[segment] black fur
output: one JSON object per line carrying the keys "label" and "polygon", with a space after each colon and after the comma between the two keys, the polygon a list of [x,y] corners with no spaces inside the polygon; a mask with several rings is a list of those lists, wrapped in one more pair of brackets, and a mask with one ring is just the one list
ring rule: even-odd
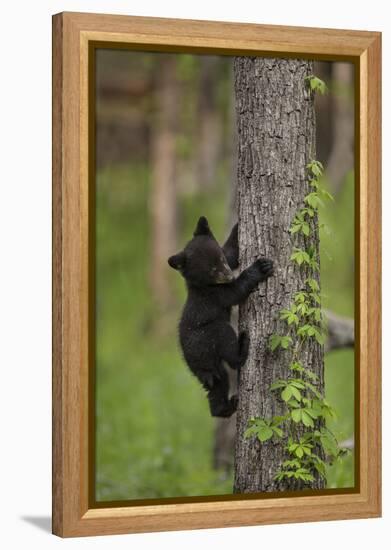
{"label": "black fur", "polygon": [[179,326],[179,337],[185,360],[191,370],[197,377],[207,392],[212,416],[229,417],[237,410],[237,395],[233,396],[229,399],[229,384],[228,375],[223,364],[223,360],[233,369],[240,370],[248,357],[249,339],[247,333],[241,332],[238,339],[230,323],[231,307],[244,301],[260,282],[264,281],[273,274],[273,262],[267,259],[258,259],[235,279],[232,270],[238,267],[238,229],[236,224],[222,249],[211,232],[207,219],[201,216],[194,232],[194,237],[181,252],[169,258],[169,265],[180,272],[186,280],[188,295]]}

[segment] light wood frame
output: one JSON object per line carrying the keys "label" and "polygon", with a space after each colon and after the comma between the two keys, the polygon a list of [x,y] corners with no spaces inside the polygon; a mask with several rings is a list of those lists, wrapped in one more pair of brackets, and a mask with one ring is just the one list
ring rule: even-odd
{"label": "light wood frame", "polygon": [[[191,529],[354,518],[377,517],[381,512],[380,332],[381,328],[380,303],[381,252],[380,248],[381,140],[381,34],[376,32],[288,27],[73,13],[64,13],[53,16],[53,532],[62,537],[185,529]],[[91,121],[88,103],[89,45],[93,42],[104,44],[129,44],[138,49],[210,52],[225,54],[276,55],[287,57],[310,57],[327,60],[349,60],[355,63],[359,102],[356,119],[358,139],[356,150],[356,183],[359,187],[357,252],[359,258],[357,279],[360,289],[356,319],[359,342],[356,346],[356,359],[359,365],[359,438],[358,442],[359,482],[355,492],[337,494],[333,493],[248,499],[239,497],[231,500],[157,504],[137,506],[91,507],[91,474],[89,466],[89,420],[94,412],[89,397],[91,379],[89,343],[90,318],[89,297],[93,283],[89,277],[89,200],[91,189],[89,166],[88,128]]]}

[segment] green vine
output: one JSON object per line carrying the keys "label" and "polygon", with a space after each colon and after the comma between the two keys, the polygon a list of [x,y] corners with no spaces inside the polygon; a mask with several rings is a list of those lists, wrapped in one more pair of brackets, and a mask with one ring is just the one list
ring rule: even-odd
{"label": "green vine", "polygon": [[[244,437],[256,437],[262,443],[272,439],[285,440],[284,449],[287,455],[273,477],[277,481],[295,479],[307,484],[314,481],[316,472],[326,480],[326,465],[331,464],[338,458],[346,454],[347,450],[339,447],[336,437],[326,426],[327,419],[336,417],[336,413],[317,387],[319,381],[318,376],[302,364],[301,353],[304,342],[314,338],[320,345],[324,344],[327,333],[327,329],[322,315],[320,286],[313,274],[305,280],[305,287],[294,294],[292,302],[288,308],[280,310],[279,318],[286,323],[287,331],[284,335],[274,334],[269,339],[269,347],[272,352],[280,350],[291,354],[291,358],[289,368],[291,375],[285,379],[277,379],[270,385],[270,390],[284,404],[284,411],[282,415],[269,418],[252,417],[245,432]],[[312,160],[307,166],[309,183],[311,190],[304,198],[302,208],[296,213],[289,230],[292,235],[302,234],[305,242],[311,236],[311,221],[317,213],[324,200],[333,200],[332,195],[322,187],[320,180],[323,172],[323,166],[318,160]],[[304,248],[294,247],[289,260],[300,267],[304,265],[308,272],[314,274],[319,272],[319,259],[315,247],[309,246]],[[316,76],[308,77],[312,90],[319,89],[319,83],[315,85]]]}

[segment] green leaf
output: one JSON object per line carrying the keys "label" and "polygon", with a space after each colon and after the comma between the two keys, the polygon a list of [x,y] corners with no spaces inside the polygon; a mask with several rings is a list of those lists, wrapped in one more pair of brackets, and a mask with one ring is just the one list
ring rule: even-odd
{"label": "green leaf", "polygon": [[323,401],[321,397],[320,398],[312,400],[312,409],[317,416],[322,416],[323,414]]}
{"label": "green leaf", "polygon": [[[297,315],[296,315],[295,311],[284,309],[280,311],[280,319],[285,320],[286,320],[288,325],[290,325],[294,323],[297,324],[299,320]],[[293,305],[293,306],[296,311],[297,307]]]}
{"label": "green leaf", "polygon": [[308,335],[308,332],[311,327],[307,324],[306,324],[302,326],[300,326],[297,330],[297,334],[304,337]]}
{"label": "green leaf", "polygon": [[315,332],[315,337],[317,341],[320,345],[322,345],[326,342],[325,341],[326,336],[318,331]]}
{"label": "green leaf", "polygon": [[331,417],[332,418],[336,418],[337,416],[336,412],[335,411],[331,405],[324,399],[321,401],[322,405],[322,410],[324,415],[327,415]]}
{"label": "green leaf", "polygon": [[310,408],[306,408],[305,411],[307,415],[311,416],[311,418],[315,419],[319,416],[318,412],[314,409]]}
{"label": "green leaf", "polygon": [[285,389],[281,392],[281,397],[285,402],[289,401],[293,394],[291,386],[287,385]]}
{"label": "green leaf", "polygon": [[315,462],[314,462],[313,466],[321,476],[324,479],[326,479],[326,470],[325,463],[322,461],[317,461]]}
{"label": "green leaf", "polygon": [[314,478],[312,474],[307,471],[299,472],[299,470],[298,470],[295,477],[298,479],[300,479],[307,482],[311,482],[314,481]]}
{"label": "green leaf", "polygon": [[[308,382],[305,382],[305,384],[306,388],[310,389],[312,393],[314,393],[318,399],[321,399],[322,397],[320,393],[315,387],[314,385]],[[314,374],[309,371],[308,370],[307,376],[310,377],[309,374]],[[315,374],[314,376],[316,376]]]}
{"label": "green leaf", "polygon": [[312,300],[318,304],[321,304],[321,299],[319,294],[315,292],[311,292],[313,293],[310,293],[310,298],[311,296]]}
{"label": "green leaf", "polygon": [[277,335],[273,335],[270,337],[269,344],[270,348],[273,352],[280,344],[281,342],[281,336]]}
{"label": "green leaf", "polygon": [[295,453],[298,458],[302,458],[304,454],[303,448],[300,446],[296,449]]}
{"label": "green leaf", "polygon": [[302,372],[305,370],[300,362],[296,361],[295,361],[291,363],[289,367],[292,371]]}
{"label": "green leaf", "polygon": [[301,462],[296,459],[293,459],[289,460],[285,460],[282,464],[283,468],[296,468],[296,469],[300,468],[301,464],[299,463]]}
{"label": "green leaf", "polygon": [[319,188],[319,183],[317,179],[311,179],[309,182],[310,185],[316,190],[320,189]]}
{"label": "green leaf", "polygon": [[328,92],[328,89],[324,81],[317,77],[313,75],[311,75],[307,77],[306,76],[305,80],[309,81],[310,89],[315,92],[319,92],[322,96]]}
{"label": "green leaf", "polygon": [[318,160],[312,159],[308,165],[307,163],[307,169],[309,169],[311,171],[316,168],[316,169],[321,170],[322,173],[324,171],[324,167],[322,163]]}
{"label": "green leaf", "polygon": [[316,210],[319,206],[323,206],[323,202],[319,196],[317,192],[310,192],[304,199],[305,202],[310,206]]}
{"label": "green leaf", "polygon": [[297,233],[301,228],[300,224],[294,224],[294,226],[293,224],[289,230],[292,234]]}
{"label": "green leaf", "polygon": [[274,351],[279,347],[286,349],[289,347],[292,342],[292,338],[291,337],[286,335],[282,336],[278,335],[272,335],[269,340],[269,346],[272,351]]}
{"label": "green leaf", "polygon": [[289,230],[292,234],[294,234],[300,231],[305,235],[308,236],[310,233],[310,227],[308,223],[298,217],[301,214],[299,213],[296,217],[292,225]]}
{"label": "green leaf", "polygon": [[303,435],[300,439],[301,442],[305,443],[312,448],[312,445],[309,444],[309,441],[312,441],[313,437],[313,432],[307,432],[303,434]]}
{"label": "green leaf", "polygon": [[289,336],[284,336],[282,337],[281,338],[281,344],[280,344],[283,349],[287,349],[292,342],[292,338]]}
{"label": "green leaf", "polygon": [[301,413],[301,419],[303,423],[306,427],[314,427],[314,423],[312,418],[311,417],[308,413],[306,409],[303,409]]}
{"label": "green leaf", "polygon": [[264,442],[270,439],[273,435],[273,430],[269,427],[266,426],[259,429],[257,435],[258,439],[262,442]]}
{"label": "green leaf", "polygon": [[307,285],[308,285],[313,292],[317,292],[320,290],[318,282],[314,279],[312,278],[310,278],[306,280]]}
{"label": "green leaf", "polygon": [[319,322],[322,320],[322,312],[320,308],[315,308],[313,312],[313,315],[316,321]]}
{"label": "green leaf", "polygon": [[306,372],[306,376],[314,382],[318,381],[319,377],[314,373],[308,370]]}
{"label": "green leaf", "polygon": [[293,421],[296,423],[300,422],[302,415],[302,409],[295,409],[291,411],[291,416]]}
{"label": "green leaf", "polygon": [[258,428],[254,426],[251,426],[247,428],[244,433],[244,436],[246,439],[249,438],[254,435],[257,434],[258,430]]}
{"label": "green leaf", "polygon": [[311,170],[313,174],[317,177],[321,176],[322,172],[319,166],[315,163],[314,163],[312,164],[311,165]]}
{"label": "green leaf", "polygon": [[319,439],[325,453],[330,456],[337,457],[339,453],[339,448],[337,443],[335,439],[329,432],[326,428],[321,428],[320,433]]}
{"label": "green leaf", "polygon": [[304,445],[302,446],[304,453],[308,456],[310,456],[312,454],[311,447]]}
{"label": "green leaf", "polygon": [[286,420],[287,420],[288,416],[286,414],[285,416],[277,415],[272,418],[272,427],[275,426],[277,426]]}
{"label": "green leaf", "polygon": [[303,264],[304,263],[310,263],[310,257],[308,253],[304,250],[295,247],[293,252],[290,257],[290,261],[295,261],[299,266]]}
{"label": "green leaf", "polygon": [[287,384],[287,382],[283,380],[278,380],[276,381],[270,385],[270,389],[273,390],[274,390],[285,387]]}
{"label": "green leaf", "polygon": [[305,389],[306,385],[307,384],[300,379],[294,379],[289,381],[290,385],[295,387],[299,389]]}
{"label": "green leaf", "polygon": [[296,399],[292,398],[287,404],[290,408],[300,408],[300,404]]}
{"label": "green leaf", "polygon": [[297,304],[297,302],[301,303],[305,302],[305,301],[307,297],[307,293],[298,291],[300,292],[295,293],[294,299]]}
{"label": "green leaf", "polygon": [[301,315],[301,316],[305,316],[308,312],[308,308],[306,304],[307,303],[300,303],[297,307],[297,313]]}
{"label": "green leaf", "polygon": [[298,401],[302,400],[301,399],[301,392],[297,388],[292,385],[290,385],[292,396]]}
{"label": "green leaf", "polygon": [[315,212],[312,208],[306,207],[300,211],[303,215],[306,214],[310,217],[314,217],[315,213]]}
{"label": "green leaf", "polygon": [[321,187],[320,192],[324,198],[327,198],[329,200],[334,201],[334,199],[333,195],[323,188],[322,189]]}
{"label": "green leaf", "polygon": [[277,426],[273,426],[272,429],[275,434],[279,437],[282,438],[283,436],[283,430]]}

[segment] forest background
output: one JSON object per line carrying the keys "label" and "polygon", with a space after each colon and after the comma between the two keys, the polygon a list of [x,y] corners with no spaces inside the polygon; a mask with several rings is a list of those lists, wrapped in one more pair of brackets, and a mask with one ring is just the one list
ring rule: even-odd
{"label": "forest background", "polygon": [[[211,418],[203,391],[184,363],[177,344],[177,322],[185,296],[184,282],[167,266],[167,257],[178,250],[190,237],[199,215],[206,215],[220,243],[235,220],[236,150],[232,58],[221,57],[98,50],[96,66],[96,160],[96,321],[97,325],[96,426],[96,500],[118,500],[232,493],[232,470],[229,456],[219,453],[218,424]],[[316,96],[317,136],[317,157],[325,166],[324,183],[334,195],[336,201],[321,210],[321,222],[329,228],[321,232],[321,272],[324,306],[334,314],[352,319],[354,314],[354,76],[351,64],[316,62],[314,73],[327,83],[328,93]],[[354,351],[351,345],[326,353],[326,397],[336,408],[339,417],[331,422],[335,434],[350,448],[354,448]],[[353,485],[353,454],[329,468],[328,487],[348,487]]]}

